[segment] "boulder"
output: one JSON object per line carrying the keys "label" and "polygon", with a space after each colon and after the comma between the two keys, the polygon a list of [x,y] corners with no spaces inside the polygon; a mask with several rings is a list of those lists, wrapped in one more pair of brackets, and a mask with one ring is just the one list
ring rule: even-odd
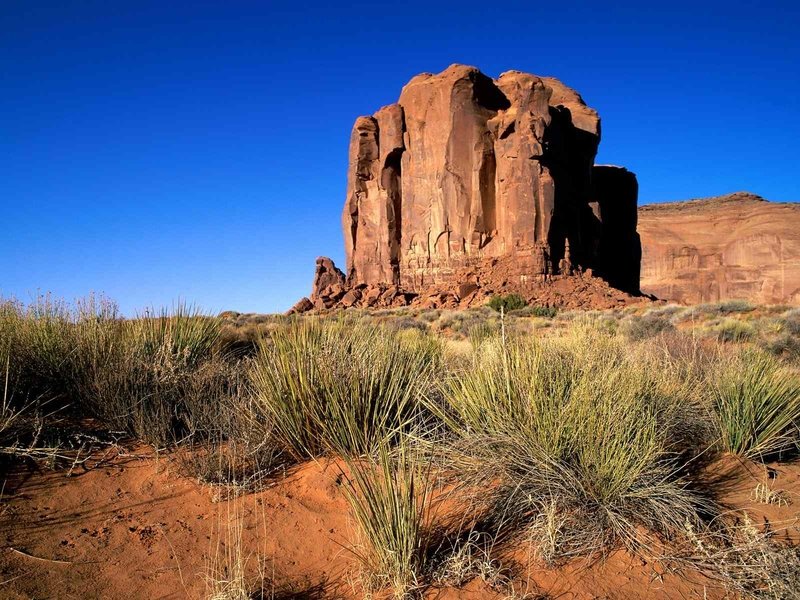
{"label": "boulder", "polygon": [[316,261],[316,267],[311,296],[312,300],[322,296],[334,294],[341,291],[344,287],[345,283],[345,276],[343,272],[337,268],[332,260],[326,257],[319,257]]}
{"label": "boulder", "polygon": [[305,313],[314,309],[314,305],[309,298],[305,297],[300,300],[288,310],[285,314],[288,315]]}

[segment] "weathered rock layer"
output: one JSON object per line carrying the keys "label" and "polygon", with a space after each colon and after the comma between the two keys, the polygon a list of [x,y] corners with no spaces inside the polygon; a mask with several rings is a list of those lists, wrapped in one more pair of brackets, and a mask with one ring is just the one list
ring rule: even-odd
{"label": "weathered rock layer", "polygon": [[560,277],[575,278],[566,287],[582,287],[574,282],[600,275],[612,288],[598,280],[589,287],[622,290],[620,302],[639,292],[639,263],[641,250],[636,230],[638,189],[635,176],[621,167],[593,166],[600,138],[600,118],[576,92],[554,79],[509,70],[494,81],[473,67],[454,65],[439,74],[418,74],[402,90],[398,102],[356,120],[350,142],[347,195],[343,215],[346,261],[345,280],[326,285],[317,280],[311,302],[317,308],[348,305],[376,306],[402,302],[448,292],[462,305],[469,294],[476,298],[513,289],[531,299],[548,297],[547,286]]}
{"label": "weathered rock layer", "polygon": [[674,202],[642,206],[639,210],[639,228],[643,249],[641,283],[643,291],[667,300],[691,304],[732,299],[745,299],[760,303],[800,303],[800,204],[769,202],[754,194],[741,192],[725,196],[682,202]]}

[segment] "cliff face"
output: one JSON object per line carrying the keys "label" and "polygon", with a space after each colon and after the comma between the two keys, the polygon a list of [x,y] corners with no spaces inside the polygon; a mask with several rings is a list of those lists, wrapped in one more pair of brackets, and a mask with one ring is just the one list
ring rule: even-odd
{"label": "cliff face", "polygon": [[643,249],[641,280],[642,290],[664,299],[687,303],[713,302],[730,299],[747,299],[759,303],[800,303],[800,204],[773,203],[753,194],[742,192],[724,196],[691,201],[648,205],[639,208],[639,228]]}
{"label": "cliff face", "polygon": [[621,167],[593,166],[601,134],[599,116],[573,90],[554,79],[509,70],[495,80],[468,66],[454,65],[439,74],[418,74],[402,89],[398,102],[356,120],[350,140],[347,195],[342,217],[346,255],[346,280],[331,287],[316,284],[312,302],[318,309],[349,304],[360,306],[380,306],[401,300],[381,300],[390,287],[409,302],[418,297],[450,293],[463,306],[466,288],[472,290],[467,305],[493,293],[514,291],[534,300],[553,278],[598,275],[621,291],[638,294],[640,246],[636,228],[637,183],[634,175]]}

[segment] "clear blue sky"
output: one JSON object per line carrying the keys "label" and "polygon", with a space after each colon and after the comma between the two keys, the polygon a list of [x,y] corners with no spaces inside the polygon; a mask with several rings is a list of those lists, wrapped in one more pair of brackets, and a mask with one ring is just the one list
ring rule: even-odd
{"label": "clear blue sky", "polygon": [[95,290],[115,298],[127,314],[182,298],[210,310],[280,311],[310,291],[315,256],[328,255],[341,264],[343,256],[339,217],[345,194],[347,151],[352,120],[396,100],[403,84],[417,72],[438,71],[455,62],[475,65],[493,77],[510,68],[557,77],[578,90],[603,118],[603,136],[598,161],[625,165],[639,175],[641,203],[711,195],[746,189],[774,200],[800,200],[800,7],[798,2],[467,2],[340,3],[336,2],[195,2],[6,0],[0,4],[0,194],[3,226],[0,241],[0,294],[27,300],[40,289],[71,300]]}

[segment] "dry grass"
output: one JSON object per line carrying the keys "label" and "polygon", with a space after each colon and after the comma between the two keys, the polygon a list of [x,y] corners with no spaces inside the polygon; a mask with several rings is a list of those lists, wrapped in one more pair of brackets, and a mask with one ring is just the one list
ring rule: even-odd
{"label": "dry grass", "polygon": [[299,459],[318,456],[326,452],[357,456],[371,452],[400,432],[409,429],[419,414],[419,398],[429,386],[441,351],[434,339],[409,332],[399,333],[383,327],[356,322],[303,320],[273,331],[267,343],[263,343],[251,376],[264,414],[275,424],[275,431],[290,452]]}
{"label": "dry grass", "polygon": [[466,472],[469,486],[490,503],[486,508],[497,522],[501,520],[537,535],[542,557],[553,558],[596,551],[620,542],[633,549],[641,543],[636,532],[642,528],[667,537],[683,527],[684,521],[700,522],[699,514],[715,510],[712,501],[691,488],[685,456],[692,448],[684,426],[697,409],[680,391],[688,392],[683,383],[669,378],[668,373],[631,354],[616,338],[600,336],[580,327],[562,340],[517,340],[482,346],[473,368],[450,379],[444,390],[445,404],[430,406],[448,426],[454,440],[447,452],[454,458],[452,468]]}
{"label": "dry grass", "polygon": [[725,451],[748,458],[764,458],[795,449],[799,439],[800,413],[800,379],[796,373],[782,366],[770,355],[754,349],[746,349],[734,356],[724,365],[713,383],[712,393],[719,424],[721,443]]}
{"label": "dry grass", "polygon": [[[465,312],[404,310],[292,319],[230,314],[214,319],[186,306],[123,320],[113,303],[93,297],[73,308],[44,296],[27,308],[15,303],[0,303],[0,355],[5,363],[4,389],[0,406],[0,446],[15,450],[45,444],[46,421],[42,406],[77,421],[91,417],[106,427],[160,447],[187,446],[186,472],[206,484],[234,491],[226,501],[258,488],[288,461],[330,454],[345,456],[349,472],[344,488],[358,533],[353,549],[368,589],[389,588],[397,598],[415,594],[435,580],[459,586],[476,576],[511,597],[523,597],[496,550],[520,539],[533,544],[536,560],[552,563],[622,547],[649,557],[671,547],[684,550],[676,562],[715,575],[733,591],[756,598],[796,598],[800,560],[795,549],[780,545],[745,519],[733,524],[720,516],[713,492],[697,474],[707,459],[726,451],[750,460],[785,459],[796,453],[800,420],[800,378],[791,354],[800,321],[794,311],[762,309],[735,302],[703,307],[551,314],[527,309],[501,318],[489,308]],[[248,598],[258,591],[258,559],[242,553],[241,521],[229,514],[209,564],[209,599]],[[450,546],[441,539],[447,524],[434,510],[433,484],[440,481],[456,483],[451,499],[462,509],[463,530],[448,531]],[[753,492],[754,501],[780,505],[789,500],[779,491],[761,483]]]}
{"label": "dry grass", "polygon": [[397,599],[412,597],[421,590],[428,566],[429,556],[434,544],[432,532],[433,502],[430,466],[408,447],[405,442],[400,442],[393,457],[385,446],[380,447],[376,460],[348,461],[349,475],[343,488],[357,526],[359,542],[351,549],[361,565],[364,585],[369,592],[389,587]]}

